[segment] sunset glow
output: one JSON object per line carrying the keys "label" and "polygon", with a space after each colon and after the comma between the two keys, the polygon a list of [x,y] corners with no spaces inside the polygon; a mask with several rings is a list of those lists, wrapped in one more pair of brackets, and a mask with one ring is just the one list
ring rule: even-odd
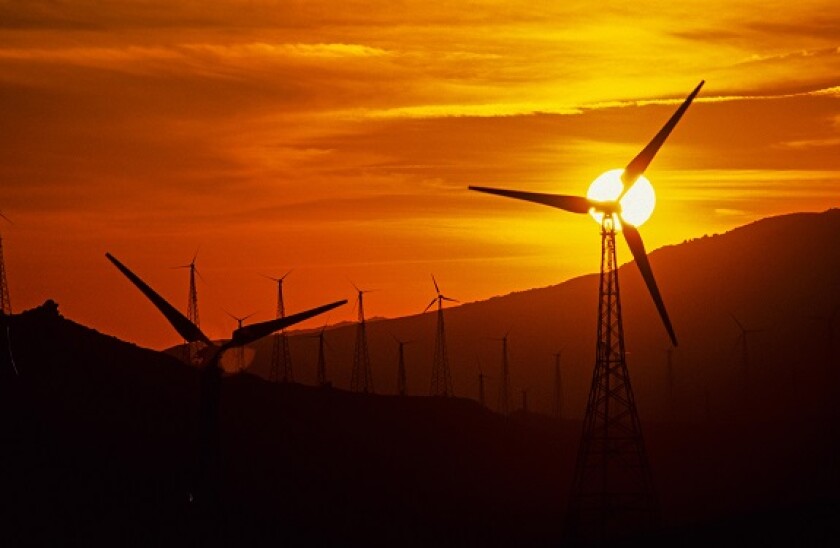
{"label": "sunset glow", "polygon": [[[656,199],[654,190],[649,180],[642,174],[620,200],[622,219],[636,226],[640,226],[648,220],[654,211]],[[621,178],[624,169],[615,169],[604,173],[594,180],[587,190],[587,199],[610,202],[619,198],[624,188]],[[603,218],[603,213],[593,209],[590,213],[594,220],[600,224]],[[620,230],[620,221],[616,225]]]}
{"label": "sunset glow", "polygon": [[[212,337],[228,336],[234,326],[224,309],[263,320],[274,316],[274,285],[261,276],[294,270],[285,287],[289,312],[354,294],[350,282],[381,289],[366,305],[370,317],[418,314],[432,297],[428,276],[433,272],[449,294],[465,302],[556,283],[597,269],[596,230],[575,218],[521,204],[481,199],[466,189],[471,184],[580,195],[595,173],[628,164],[701,78],[707,85],[645,174],[656,184],[657,212],[643,227],[648,250],[726,230],[772,214],[837,207],[840,173],[840,49],[835,1],[705,3],[702,9],[661,0],[625,3],[477,1],[468,3],[390,2],[307,1],[129,2],[105,8],[101,2],[0,3],[0,210],[15,222],[0,227],[13,307],[16,312],[54,298],[67,316],[139,344],[160,348],[180,342],[103,258],[107,250],[121,258],[182,310],[187,306],[187,271],[169,268],[187,262],[199,247],[201,326]],[[330,323],[353,319],[351,306],[329,315]]]}

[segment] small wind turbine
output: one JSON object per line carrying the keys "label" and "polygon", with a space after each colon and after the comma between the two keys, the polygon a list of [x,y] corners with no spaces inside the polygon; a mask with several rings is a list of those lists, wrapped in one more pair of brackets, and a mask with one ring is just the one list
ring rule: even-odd
{"label": "small wind turbine", "polygon": [[502,354],[499,395],[497,412],[505,416],[510,415],[511,409],[511,394],[510,377],[508,353],[508,339],[509,331],[501,338],[491,340],[502,342]]}
{"label": "small wind turbine", "polygon": [[[599,293],[596,364],[589,396],[573,483],[573,493],[567,516],[567,533],[572,541],[601,542],[652,527],[657,522],[658,506],[626,363],[615,247],[615,233],[622,232],[673,345],[677,346],[677,339],[656,282],[637,226],[641,225],[653,212],[655,201],[653,187],[643,175],[661,147],[703,86],[702,80],[644,149],[623,168],[606,172],[593,182],[585,197],[470,186],[471,190],[537,203],[579,214],[591,214],[601,227],[601,264]],[[625,529],[631,521],[637,526],[636,531]]]}
{"label": "small wind turbine", "polygon": [[361,290],[356,285],[351,282],[357,293],[357,300],[358,318],[353,367],[351,375],[351,390],[357,392],[370,393],[374,393],[373,379],[369,353],[363,302],[363,295],[376,290]]}
{"label": "small wind turbine", "polygon": [[317,379],[318,385],[322,388],[332,387],[332,383],[328,381],[326,362],[326,347],[331,347],[325,338],[325,332],[327,325],[326,322],[323,327],[319,330],[318,334],[310,337],[318,339],[318,354],[316,370],[317,370]]}
{"label": "small wind turbine", "polygon": [[189,342],[201,341],[207,347],[202,356],[200,390],[200,411],[198,463],[194,488],[190,498],[209,512],[214,513],[218,508],[220,463],[219,414],[221,376],[220,359],[226,350],[252,343],[281,329],[326,312],[346,303],[344,299],[286,317],[239,327],[232,334],[229,340],[220,345],[214,343],[193,323],[129,269],[109,253],[105,256],[150,300],[182,338]]}
{"label": "small wind turbine", "polygon": [[[269,378],[275,382],[294,382],[294,378],[288,338],[284,328],[277,333],[273,335],[273,344]],[[285,308],[283,290],[283,283],[285,279],[292,271],[290,270],[280,277],[264,276],[277,283],[277,309],[276,318],[281,318],[285,317]]]}
{"label": "small wind turbine", "polygon": [[407,396],[407,378],[404,354],[404,346],[415,341],[402,341],[392,334],[392,336],[398,345],[398,357],[397,380],[397,393],[401,396]]}
{"label": "small wind turbine", "polygon": [[476,355],[479,371],[478,379],[479,383],[479,402],[482,407],[486,407],[485,388],[485,379],[490,378],[483,373],[482,366],[479,358]]}
{"label": "small wind turbine", "polygon": [[729,315],[738,327],[740,333],[736,340],[735,346],[741,346],[742,356],[742,369],[745,381],[749,385],[750,377],[750,361],[749,336],[764,331],[763,329],[747,329],[731,312]]}
{"label": "small wind turbine", "polygon": [[441,292],[433,274],[432,278],[436,293],[436,297],[428,304],[423,313],[427,312],[437,301],[437,325],[435,343],[435,351],[433,363],[432,372],[430,395],[448,397],[454,395],[448,358],[448,352],[446,344],[443,308],[443,301],[459,303],[459,300],[444,296]]}
{"label": "small wind turbine", "polygon": [[[245,367],[244,350],[244,345],[236,348],[234,370],[240,373],[244,371]],[[257,312],[253,312],[245,316],[241,317],[236,316],[226,310],[225,313],[237,322],[238,329],[242,329],[244,321],[253,316]]]}
{"label": "small wind turbine", "polygon": [[[201,275],[196,266],[196,261],[198,253],[197,248],[192,259],[188,264],[171,267],[174,269],[189,269],[189,283],[187,313],[187,318],[198,327],[200,327],[200,323],[196,279],[196,274]],[[200,362],[199,354],[201,351],[201,343],[193,342],[189,342],[185,340],[184,343],[188,363],[196,365]]]}

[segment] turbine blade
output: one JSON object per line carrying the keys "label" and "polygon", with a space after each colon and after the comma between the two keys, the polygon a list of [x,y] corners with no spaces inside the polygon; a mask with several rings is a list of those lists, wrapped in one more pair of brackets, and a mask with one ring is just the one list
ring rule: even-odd
{"label": "turbine blade", "polygon": [[200,341],[210,346],[214,345],[207,336],[193,323],[176,309],[135,274],[112,255],[106,252],[106,257],[148,298],[165,317],[176,331],[188,342],[195,342]]}
{"label": "turbine blade", "polygon": [[653,299],[660,316],[672,342],[673,346],[677,347],[677,340],[666,309],[657,285],[640,235],[637,229],[633,226],[626,222],[622,221],[622,230],[632,254]]}
{"label": "turbine blade", "polygon": [[583,214],[588,213],[591,208],[598,204],[584,197],[541,193],[473,186],[469,186],[468,189],[490,194],[533,202],[575,213],[579,213]]}
{"label": "turbine blade", "polygon": [[234,331],[231,339],[230,346],[243,346],[286,327],[290,326],[338,307],[347,303],[345,299],[285,317],[253,324],[239,328]]}
{"label": "turbine blade", "polygon": [[436,293],[440,294],[440,292],[439,287],[433,274],[431,276],[433,281],[436,292]]}
{"label": "turbine blade", "polygon": [[436,296],[427,306],[423,311],[423,313],[427,312],[435,303],[438,299]]}
{"label": "turbine blade", "polygon": [[447,301],[451,302],[460,303],[460,301],[455,299],[444,296],[441,295],[441,299]]}
{"label": "turbine blade", "polygon": [[653,159],[664,142],[668,137],[704,84],[702,80],[698,85],[689,95],[667,122],[647,145],[626,167],[621,177],[624,184],[624,189],[620,198],[631,188],[641,174],[643,174]]}

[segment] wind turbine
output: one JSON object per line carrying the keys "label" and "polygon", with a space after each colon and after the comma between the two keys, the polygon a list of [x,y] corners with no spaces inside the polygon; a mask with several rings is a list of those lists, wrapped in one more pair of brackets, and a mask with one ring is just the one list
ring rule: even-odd
{"label": "wind turbine", "polygon": [[[284,328],[273,336],[273,345],[269,379],[275,382],[294,382],[294,377],[288,338]],[[285,279],[292,271],[290,270],[280,277],[276,277],[264,276],[277,283],[278,290],[277,295],[277,309],[276,318],[285,318],[285,309],[283,293],[283,283]]]}
{"label": "wind turbine", "polygon": [[748,329],[731,313],[728,314],[736,324],[740,332],[740,333],[736,340],[735,345],[736,347],[740,345],[742,352],[742,370],[744,374],[744,380],[747,385],[749,385],[750,377],[750,362],[749,341],[748,339],[750,335],[764,331],[763,329]]}
{"label": "wind turbine", "polygon": [[193,323],[129,269],[108,252],[106,256],[154,305],[182,338],[189,342],[201,341],[207,347],[202,355],[199,405],[198,464],[194,481],[194,492],[189,495],[203,511],[215,513],[218,508],[219,496],[218,491],[220,468],[219,412],[221,377],[220,359],[226,350],[252,343],[281,329],[326,312],[346,303],[344,299],[286,317],[239,327],[233,331],[230,339],[220,345],[214,343]]}
{"label": "wind turbine", "polygon": [[323,388],[331,387],[331,383],[328,381],[326,363],[326,357],[325,353],[327,345],[331,347],[325,339],[325,332],[327,325],[326,322],[317,335],[311,336],[313,338],[317,338],[318,342],[317,375],[317,381],[319,386]]}
{"label": "wind turbine", "polygon": [[[240,373],[243,372],[245,368],[244,351],[244,345],[236,347],[234,370]],[[238,329],[242,329],[244,321],[253,316],[257,312],[253,312],[245,316],[241,317],[236,316],[226,310],[225,313],[237,322]]]}
{"label": "wind turbine", "polygon": [[366,323],[363,304],[363,295],[375,290],[362,290],[352,283],[357,292],[357,301],[358,315],[357,332],[352,373],[351,374],[351,390],[357,392],[374,393],[372,374],[368,345],[366,329]]}
{"label": "wind turbine", "polygon": [[580,214],[590,213],[601,226],[601,260],[595,369],[587,405],[581,442],[573,482],[573,491],[567,516],[567,536],[587,542],[599,542],[653,527],[658,519],[658,505],[626,364],[615,246],[615,232],[622,232],[673,345],[678,343],[637,228],[652,213],[655,201],[652,185],[643,175],[656,154],[703,86],[702,80],[644,149],[622,170],[610,170],[594,180],[585,197],[470,186],[473,190],[536,203]]}
{"label": "wind turbine", "polygon": [[[195,326],[200,327],[199,313],[196,280],[196,274],[200,274],[196,266],[196,262],[198,251],[197,249],[191,261],[188,264],[171,267],[175,269],[189,269],[189,289],[188,294],[187,317]],[[184,343],[186,350],[188,364],[189,363],[196,365],[200,362],[199,354],[201,350],[200,346],[201,342],[189,342],[185,340]]]}
{"label": "wind turbine", "polygon": [[404,355],[404,346],[415,341],[403,341],[392,335],[392,336],[398,345],[398,358],[397,381],[397,391],[400,396],[407,396],[407,379]]}
{"label": "wind turbine", "polygon": [[485,388],[485,379],[490,378],[483,373],[482,366],[480,360],[477,355],[476,357],[478,363],[479,373],[478,377],[479,385],[479,402],[482,407],[486,407]]}
{"label": "wind turbine", "polygon": [[432,372],[430,395],[448,397],[454,395],[448,359],[448,353],[446,343],[443,309],[443,301],[459,303],[460,301],[443,295],[440,291],[439,287],[433,274],[432,278],[436,293],[436,297],[428,304],[423,313],[427,312],[437,301],[437,326],[435,342],[435,351]]}
{"label": "wind turbine", "polygon": [[506,416],[510,414],[511,410],[511,400],[510,402],[511,392],[508,351],[508,331],[502,338],[490,340],[502,342],[502,357],[501,366],[500,385],[497,411],[502,415]]}

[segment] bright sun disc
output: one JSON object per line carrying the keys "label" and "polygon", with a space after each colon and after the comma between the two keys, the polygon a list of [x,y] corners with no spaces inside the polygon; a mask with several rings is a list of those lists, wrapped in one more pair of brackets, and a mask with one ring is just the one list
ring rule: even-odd
{"label": "bright sun disc", "polygon": [[[621,215],[623,219],[634,226],[640,226],[650,217],[655,207],[656,200],[654,191],[650,181],[642,174],[632,187],[622,198],[620,202],[621,208]],[[624,187],[621,177],[624,169],[616,169],[605,172],[592,182],[587,192],[587,199],[601,201],[614,201],[619,197]],[[589,214],[600,224],[604,213],[592,209]],[[615,228],[620,229],[620,221]]]}

